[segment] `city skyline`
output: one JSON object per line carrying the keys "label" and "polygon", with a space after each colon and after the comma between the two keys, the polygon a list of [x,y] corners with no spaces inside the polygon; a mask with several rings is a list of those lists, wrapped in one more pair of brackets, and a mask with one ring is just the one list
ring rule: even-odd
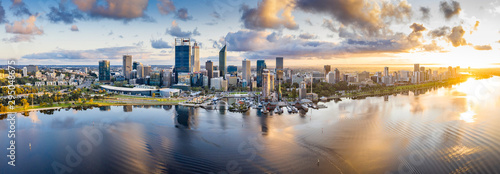
{"label": "city skyline", "polygon": [[[215,62],[218,58],[218,51],[227,44],[227,65],[239,65],[244,58],[253,61],[261,59],[267,60],[269,66],[274,66],[275,57],[287,57],[287,66],[312,66],[314,61],[321,61],[325,64],[444,64],[479,67],[494,63],[500,63],[496,59],[500,54],[500,24],[495,21],[500,13],[500,3],[493,1],[478,3],[467,1],[397,1],[375,2],[359,0],[361,5],[355,5],[334,0],[315,0],[311,1],[297,0],[278,1],[274,0],[230,1],[198,1],[193,3],[167,0],[153,1],[142,0],[136,1],[117,1],[107,0],[99,3],[85,0],[75,1],[50,2],[24,1],[1,1],[0,23],[5,26],[4,35],[0,44],[0,49],[4,54],[0,58],[6,60],[10,58],[19,59],[19,64],[50,65],[54,64],[89,65],[98,60],[109,59],[112,65],[121,64],[122,55],[129,54],[136,60],[145,64],[160,65],[174,65],[174,39],[178,37],[190,38],[200,44],[200,62],[211,60]],[[114,8],[109,8],[108,2],[114,4]],[[357,14],[346,13],[350,11],[357,12]],[[473,62],[468,61],[473,58],[478,60]],[[370,9],[363,12],[362,7]],[[329,7],[322,8],[321,3]]]}

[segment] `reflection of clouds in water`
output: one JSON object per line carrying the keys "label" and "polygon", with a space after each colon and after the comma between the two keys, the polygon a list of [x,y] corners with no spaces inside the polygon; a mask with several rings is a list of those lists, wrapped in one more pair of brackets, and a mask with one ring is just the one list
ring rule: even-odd
{"label": "reflection of clouds in water", "polygon": [[38,116],[37,112],[30,112],[30,118],[33,124],[34,123],[38,123],[36,124],[41,123],[41,121],[38,117]]}
{"label": "reflection of clouds in water", "polygon": [[72,117],[66,117],[65,119],[61,119],[57,118],[53,119],[51,123],[51,127],[55,129],[69,129],[74,127],[75,123],[75,119]]}

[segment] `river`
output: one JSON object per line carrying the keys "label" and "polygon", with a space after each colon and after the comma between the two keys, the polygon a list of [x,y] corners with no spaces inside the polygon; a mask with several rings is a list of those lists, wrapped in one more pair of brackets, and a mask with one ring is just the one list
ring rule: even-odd
{"label": "river", "polygon": [[16,167],[7,166],[9,120],[4,115],[0,121],[0,142],[1,146],[0,173],[55,173],[67,171],[74,173],[282,173],[500,173],[500,89],[500,76],[488,79],[478,80],[471,79],[458,85],[433,89],[414,91],[403,94],[352,100],[332,101],[324,103],[329,108],[316,110],[311,109],[305,114],[262,115],[254,108],[245,113],[233,113],[223,109],[209,110],[179,106],[117,106],[82,109],[66,109],[16,114]]}

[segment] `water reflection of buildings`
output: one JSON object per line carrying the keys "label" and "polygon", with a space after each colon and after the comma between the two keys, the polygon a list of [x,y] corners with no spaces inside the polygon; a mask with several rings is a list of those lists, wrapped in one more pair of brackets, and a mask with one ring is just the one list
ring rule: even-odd
{"label": "water reflection of buildings", "polygon": [[103,111],[110,111],[111,110],[111,106],[102,106],[98,108],[100,109],[98,110]]}
{"label": "water reflection of buildings", "polygon": [[123,111],[126,112],[132,112],[132,106],[130,105],[126,105],[124,106],[123,107]]}
{"label": "water reflection of buildings", "polygon": [[197,108],[176,105],[175,108],[176,112],[175,121],[175,126],[179,128],[180,127],[189,129],[198,127],[197,126],[197,112],[194,110]]}
{"label": "water reflection of buildings", "polygon": [[163,105],[163,109],[168,111],[168,110],[172,109],[172,105]]}

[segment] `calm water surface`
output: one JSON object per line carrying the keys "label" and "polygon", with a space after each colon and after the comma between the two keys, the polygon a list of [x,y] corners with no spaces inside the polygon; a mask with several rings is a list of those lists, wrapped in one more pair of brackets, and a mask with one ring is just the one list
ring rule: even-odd
{"label": "calm water surface", "polygon": [[0,144],[3,150],[0,160],[0,173],[55,173],[54,166],[66,168],[74,173],[229,173],[427,173],[500,173],[500,90],[500,77],[477,81],[472,79],[459,85],[423,91],[414,91],[404,94],[353,100],[348,99],[338,102],[327,102],[328,109],[312,110],[305,114],[288,114],[265,116],[254,110],[244,113],[232,113],[222,109],[214,110],[176,106],[159,106],[155,107],[135,106],[106,107],[83,110],[72,109],[49,112],[32,112],[26,115],[17,114],[17,152],[16,167],[8,166],[6,157],[8,123],[4,116],[0,123]]}

